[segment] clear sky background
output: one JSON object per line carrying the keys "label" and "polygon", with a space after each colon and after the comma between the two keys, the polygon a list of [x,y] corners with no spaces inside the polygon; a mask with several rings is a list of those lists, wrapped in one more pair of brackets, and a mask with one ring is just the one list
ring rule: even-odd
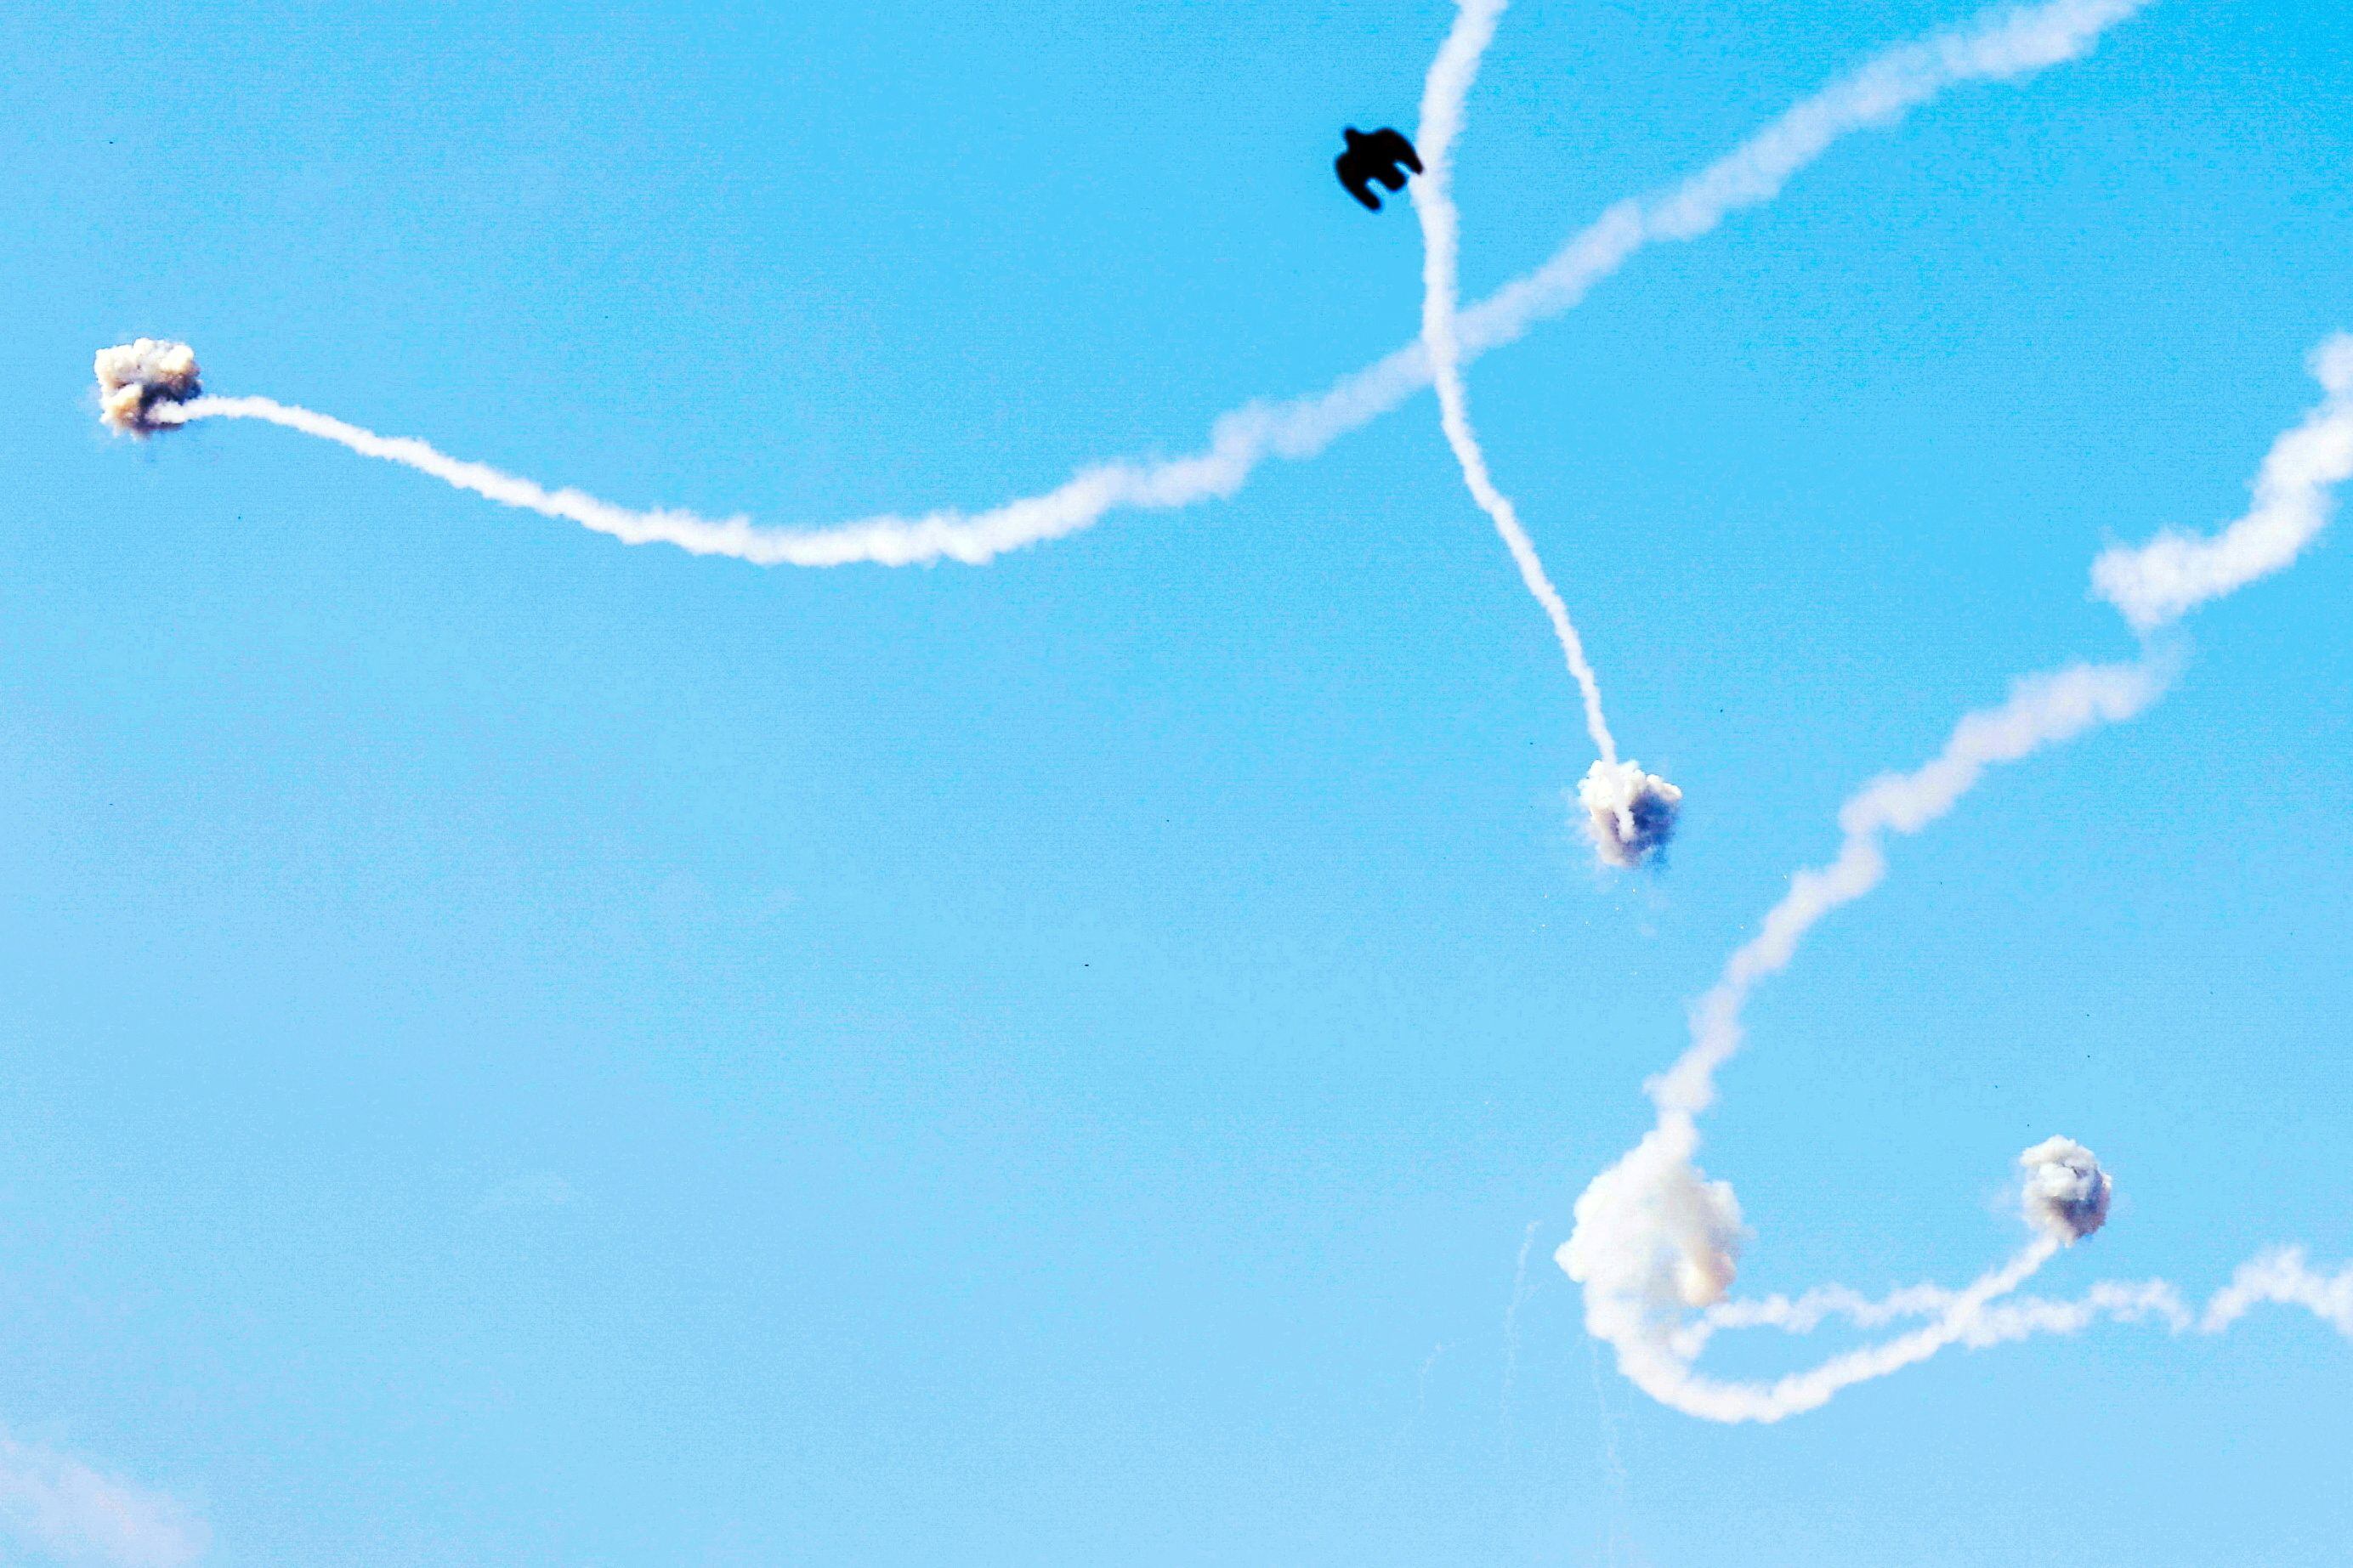
{"label": "clear sky background", "polygon": [[[138,447],[96,426],[90,354],[140,331],[190,340],[215,390],[269,394],[610,498],[802,523],[1027,494],[1099,458],[1187,448],[1241,399],[1313,390],[1413,334],[1420,249],[1409,211],[1366,216],[1331,179],[1342,123],[1410,125],[1447,5],[881,0],[857,6],[75,4],[0,16],[0,1425],[186,1504],[224,1564],[2336,1564],[2353,1552],[2353,1347],[2305,1315],[2261,1314],[2221,1341],[2126,1327],[1936,1361],[1777,1427],[1717,1429],[1653,1406],[1595,1356],[1551,1252],[1580,1188],[1648,1123],[1639,1082],[1681,1047],[1683,1008],[1799,867],[1833,849],[1838,801],[2031,670],[2132,647],[2084,581],[2101,544],[2235,516],[2262,451],[2316,395],[2302,356],[2353,310],[2353,11],[2327,0],[2168,0],[2028,86],[1968,89],[1831,153],[1774,205],[1635,262],[1578,310],[1471,372],[1488,450],[1582,622],[1627,751],[1689,792],[1684,832],[1663,875],[1599,876],[1562,802],[1590,758],[1556,650],[1447,457],[1428,397],[1226,503],[1106,525],[983,569],[771,571],[615,544],[266,427],[211,426]],[[2164,1274],[2200,1296],[2266,1241],[2352,1255],[2353,541],[2334,537],[2293,571],[2197,616],[2195,663],[2158,710],[1992,779],[1762,994],[1704,1156],[1748,1211],[1747,1289],[1967,1279],[2017,1240],[2002,1188],[2019,1148],[2064,1131],[2116,1173],[2116,1218],[2042,1283]],[[1519,4],[1471,100],[1459,174],[1470,294],[1519,273],[1611,202],[1680,176],[1869,52],[1969,14],[1962,0]],[[1732,1368],[1797,1366],[1819,1346],[1725,1346]]]}

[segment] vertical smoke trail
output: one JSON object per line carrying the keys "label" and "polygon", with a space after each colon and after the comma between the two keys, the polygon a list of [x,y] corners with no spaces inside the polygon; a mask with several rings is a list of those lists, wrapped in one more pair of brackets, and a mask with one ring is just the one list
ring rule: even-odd
{"label": "vertical smoke trail", "polygon": [[[1574,1232],[1556,1258],[1585,1289],[1588,1331],[1614,1346],[1623,1373],[1661,1403],[1711,1420],[1770,1421],[1821,1405],[1845,1385],[1885,1374],[1955,1343],[1983,1344],[2080,1327],[2097,1318],[2159,1317],[2179,1328],[2188,1319],[2169,1286],[2102,1286],[2078,1303],[2003,1301],[2061,1247],[2095,1229],[2106,1214],[2108,1178],[2081,1146],[2058,1139],[2027,1152],[2026,1205],[2040,1235],[2010,1260],[1958,1292],[1921,1286],[1874,1304],[1841,1289],[1755,1303],[1725,1303],[1745,1234],[1733,1190],[1697,1169],[1697,1117],[1714,1102],[1715,1074],[1741,1046],[1743,1009],[1756,984],[1788,965],[1810,930],[1830,912],[1869,893],[1884,878],[1886,836],[1916,833],[1948,813],[1994,767],[2141,711],[2164,692],[2175,660],[2147,649],[2133,665],[2079,665],[2020,681],[2002,707],[1965,716],[1936,759],[1912,773],[1885,775],[1867,784],[1841,809],[1841,851],[1827,866],[1803,870],[1691,1012],[1691,1045],[1647,1089],[1658,1110],[1654,1128],[1578,1198]],[[2310,356],[2325,396],[2305,420],[2275,440],[2254,482],[2253,508],[2210,541],[2169,534],[2139,550],[2110,550],[2094,565],[2094,585],[2141,631],[2168,623],[2189,608],[2286,566],[2327,521],[2336,485],[2353,476],[2353,336],[2336,334]],[[1770,1384],[1719,1382],[1695,1374],[1693,1363],[1716,1328],[1773,1326],[1800,1331],[1834,1314],[1868,1327],[1901,1317],[1926,1317],[1925,1326]],[[2353,1337],[2353,1271],[2317,1276],[2292,1251],[2258,1258],[2209,1306],[2204,1325],[2218,1331],[2260,1300],[2304,1306]]]}
{"label": "vertical smoke trail", "polygon": [[1504,1357],[1499,1406],[1501,1424],[1508,1440],[1512,1426],[1512,1401],[1515,1384],[1521,1341],[1517,1316],[1532,1292],[1527,1275],[1527,1266],[1537,1230],[1543,1222],[1539,1219],[1528,1223],[1515,1258],[1513,1280],[1503,1321]]}
{"label": "vertical smoke trail", "polygon": [[1622,763],[1606,719],[1599,681],[1564,600],[1548,575],[1512,500],[1496,487],[1471,421],[1458,315],[1460,215],[1451,196],[1452,146],[1461,128],[1464,102],[1507,0],[1459,0],[1456,19],[1428,74],[1416,142],[1424,168],[1409,187],[1424,238],[1424,297],[1421,342],[1440,408],[1442,430],[1473,500],[1491,519],[1530,594],[1546,615],[1580,693],[1586,727],[1599,757],[1578,789],[1590,838],[1604,863],[1630,868],[1656,858],[1672,836],[1682,791],[1631,762]]}
{"label": "vertical smoke trail", "polygon": [[[260,420],[338,443],[361,455],[400,464],[501,503],[571,521],[629,542],[659,542],[765,565],[916,564],[948,560],[980,565],[1005,552],[1085,531],[1114,510],[1168,510],[1235,495],[1268,458],[1304,459],[1402,404],[1431,380],[1428,356],[1418,340],[1311,396],[1244,405],[1217,419],[1207,448],[1177,458],[1118,460],[1090,466],[1056,489],[975,513],[944,508],[914,517],[882,514],[828,529],[802,531],[757,526],[743,516],[712,521],[683,510],[627,509],[570,489],[552,490],[485,465],[451,458],[416,439],[383,437],[339,420],[263,398],[200,398],[153,407],[152,427],[208,418]],[[1592,288],[1651,245],[1688,241],[1710,232],[1734,213],[1771,200],[1794,175],[1851,133],[1892,123],[1956,85],[2017,80],[2087,53],[2107,29],[2142,9],[2148,0],[2048,0],[2038,5],[1994,7],[1957,27],[1887,51],[1796,104],[1727,155],[1662,194],[1613,205],[1537,268],[1460,314],[1459,338],[1463,363],[1516,341],[1537,323],[1577,306]]]}
{"label": "vertical smoke trail", "polygon": [[1422,342],[1440,405],[1442,428],[1473,500],[1490,516],[1529,591],[1547,616],[1582,697],[1586,726],[1603,762],[1619,762],[1617,745],[1605,718],[1599,683],[1565,603],[1550,579],[1511,501],[1494,484],[1470,419],[1457,321],[1459,285],[1459,214],[1451,196],[1452,143],[1461,128],[1464,100],[1507,0],[1459,0],[1456,19],[1428,75],[1416,144],[1425,170],[1409,186],[1425,241]]}

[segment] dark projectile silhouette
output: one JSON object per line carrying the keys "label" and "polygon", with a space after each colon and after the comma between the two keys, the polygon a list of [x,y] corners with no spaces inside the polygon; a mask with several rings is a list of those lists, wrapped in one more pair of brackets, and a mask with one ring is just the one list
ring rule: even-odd
{"label": "dark projectile silhouette", "polygon": [[1383,204],[1369,187],[1376,181],[1393,193],[1406,184],[1406,168],[1419,175],[1424,168],[1409,140],[1394,129],[1384,128],[1367,135],[1349,126],[1345,132],[1346,149],[1335,161],[1335,169],[1342,184],[1367,209],[1379,212]]}

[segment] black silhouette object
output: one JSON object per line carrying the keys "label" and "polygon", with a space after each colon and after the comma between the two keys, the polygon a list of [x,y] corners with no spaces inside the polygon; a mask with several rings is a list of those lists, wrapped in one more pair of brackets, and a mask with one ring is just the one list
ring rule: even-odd
{"label": "black silhouette object", "polygon": [[1380,212],[1382,204],[1370,187],[1375,181],[1393,193],[1406,185],[1406,168],[1419,175],[1424,168],[1409,140],[1394,129],[1384,128],[1366,136],[1350,126],[1345,130],[1346,148],[1334,164],[1341,183],[1367,210]]}

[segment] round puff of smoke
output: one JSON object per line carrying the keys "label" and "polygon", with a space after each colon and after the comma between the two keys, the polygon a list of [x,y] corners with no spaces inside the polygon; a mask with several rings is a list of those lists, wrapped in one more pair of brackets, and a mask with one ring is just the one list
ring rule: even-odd
{"label": "round puff of smoke", "polygon": [[2058,1241],[2070,1245],[2096,1232],[2106,1220],[2114,1183],[2089,1150],[2070,1139],[2055,1136],[2022,1152],[2019,1161],[2026,1174],[2021,1202],[2028,1223]]}
{"label": "round puff of smoke", "polygon": [[100,389],[101,421],[112,429],[142,437],[178,421],[156,417],[159,407],[184,403],[200,393],[198,368],[191,348],[186,343],[142,338],[129,343],[103,349],[95,355],[94,368]]}
{"label": "round puff of smoke", "polygon": [[1617,763],[1597,760],[1577,787],[1577,799],[1588,816],[1587,831],[1602,862],[1623,868],[1634,868],[1654,860],[1671,839],[1677,823],[1683,792],[1660,776],[1646,773],[1634,762]]}
{"label": "round puff of smoke", "polygon": [[1723,1300],[1733,1283],[1745,1232],[1738,1202],[1729,1184],[1710,1180],[1691,1162],[1697,1138],[1687,1120],[1673,1119],[1649,1133],[1624,1158],[1596,1178],[1576,1204],[1573,1233],[1555,1257],[1570,1278],[1586,1286],[1589,1326],[1599,1337],[1620,1343],[1648,1339],[1688,1309],[1704,1309]]}

